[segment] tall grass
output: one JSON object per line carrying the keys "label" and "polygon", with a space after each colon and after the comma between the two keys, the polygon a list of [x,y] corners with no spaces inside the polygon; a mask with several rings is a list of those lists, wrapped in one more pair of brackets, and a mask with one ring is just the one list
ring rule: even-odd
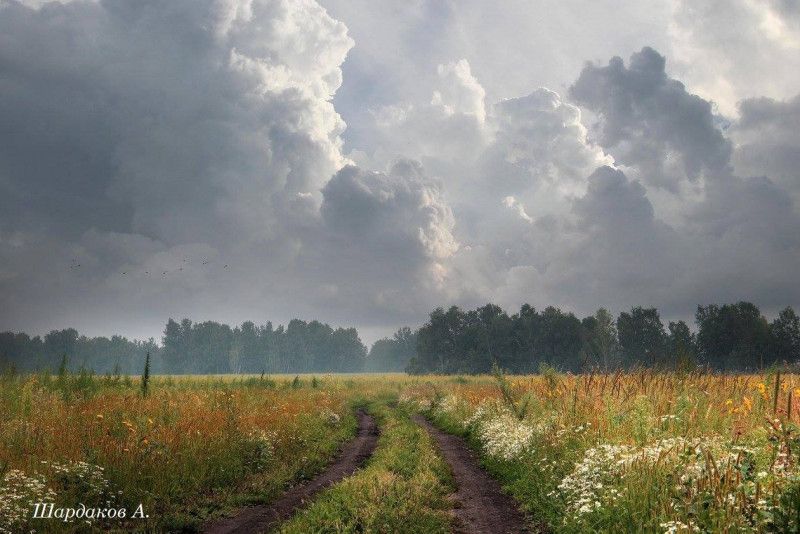
{"label": "tall grass", "polygon": [[549,371],[536,376],[510,377],[497,373],[492,377],[478,377],[465,384],[448,384],[443,394],[443,379],[431,377],[404,391],[402,398],[418,409],[428,411],[443,428],[468,436],[488,466],[542,525],[555,532],[800,532],[797,511],[800,507],[799,432],[800,408],[794,400],[800,393],[800,376],[773,371],[758,375],[719,374],[701,370],[680,373],[641,369],[633,372],[561,374]]}
{"label": "tall grass", "polygon": [[[358,380],[358,388],[347,388],[344,379],[329,377],[313,380],[266,377],[150,377],[146,380],[117,375],[97,376],[87,370],[69,374],[65,368],[56,374],[21,375],[7,371],[0,379],[0,495],[22,495],[5,500],[6,507],[24,508],[24,516],[29,516],[34,498],[44,498],[42,492],[23,495],[25,485],[43,480],[44,492],[54,490],[53,500],[59,505],[113,505],[131,510],[142,504],[150,519],[135,523],[136,528],[176,530],[196,528],[204,519],[241,505],[268,500],[283,491],[284,486],[318,472],[336,451],[339,444],[352,435],[356,427],[351,406],[385,385],[376,380],[369,382]],[[4,527],[2,516],[11,514],[0,505],[0,528],[16,532],[27,528],[64,530],[66,525],[26,518]],[[81,469],[89,469],[98,486],[90,491],[79,484]]]}

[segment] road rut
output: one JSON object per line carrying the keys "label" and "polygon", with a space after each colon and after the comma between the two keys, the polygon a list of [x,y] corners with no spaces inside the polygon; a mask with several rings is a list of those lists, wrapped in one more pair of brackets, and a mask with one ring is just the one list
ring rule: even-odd
{"label": "road rut", "polygon": [[457,488],[454,497],[458,504],[454,511],[456,518],[454,532],[458,534],[512,534],[529,532],[524,515],[519,511],[515,502],[510,496],[503,492],[499,482],[490,476],[479,464],[476,454],[472,451],[463,438],[441,431],[422,416],[415,416],[414,420],[429,432],[436,442],[441,453],[451,468]]}
{"label": "road rut", "polygon": [[358,424],[357,436],[345,444],[339,456],[324,472],[310,480],[292,488],[271,504],[245,508],[236,515],[218,520],[205,526],[203,532],[207,534],[247,534],[270,531],[281,522],[289,518],[300,508],[305,506],[317,493],[351,475],[371,456],[376,446],[378,437],[378,428],[374,418],[361,409],[357,412]]}

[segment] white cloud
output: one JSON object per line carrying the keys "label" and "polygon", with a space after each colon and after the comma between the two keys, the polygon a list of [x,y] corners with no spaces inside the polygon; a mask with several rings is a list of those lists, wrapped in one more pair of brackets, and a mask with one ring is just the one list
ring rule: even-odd
{"label": "white cloud", "polygon": [[745,98],[760,96],[784,99],[794,95],[800,86],[800,14],[791,2],[747,0],[673,0],[669,29],[669,51],[677,74],[691,85],[693,91],[714,102],[725,115],[736,116],[737,102]]}

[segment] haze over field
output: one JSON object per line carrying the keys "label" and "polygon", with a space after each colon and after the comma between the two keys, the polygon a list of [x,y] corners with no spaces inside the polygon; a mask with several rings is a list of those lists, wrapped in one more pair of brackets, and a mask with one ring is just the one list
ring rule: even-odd
{"label": "haze over field", "polygon": [[506,3],[501,11],[488,2],[380,2],[360,0],[176,0],[168,2],[88,1],[52,2],[0,0],[0,329],[36,333],[71,326],[86,334],[160,338],[167,317],[230,322],[313,318],[335,325],[356,326],[365,342],[424,321],[432,308],[456,304],[468,309],[491,302],[515,311],[523,303],[559,306],[585,317],[602,305],[616,313],[638,305],[658,307],[665,319],[691,319],[698,303],[753,301],[769,316],[800,303],[800,132],[800,10],[791,1],[715,1],[585,2]]}

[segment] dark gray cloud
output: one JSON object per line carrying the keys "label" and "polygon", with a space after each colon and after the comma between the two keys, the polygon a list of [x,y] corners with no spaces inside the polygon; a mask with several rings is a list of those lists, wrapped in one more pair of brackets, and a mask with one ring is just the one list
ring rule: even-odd
{"label": "dark gray cloud", "polygon": [[[352,44],[345,27],[313,2],[274,1],[252,2],[219,1],[133,2],[110,0],[99,2],[52,3],[35,10],[14,1],[0,4],[0,191],[0,241],[6,274],[0,282],[5,303],[0,321],[8,326],[41,328],[69,324],[152,331],[168,315],[214,314],[202,305],[220,303],[222,317],[256,312],[259,317],[278,307],[270,301],[257,302],[271,285],[258,280],[258,269],[277,276],[292,260],[299,232],[317,217],[320,189],[343,163],[340,134],[345,127],[329,100],[341,82],[340,66]],[[135,310],[148,329],[114,322],[115,307]]]}
{"label": "dark gray cloud", "polygon": [[[311,0],[176,0],[171,2],[83,1],[44,4],[41,8],[0,0],[0,329],[40,330],[71,325],[91,333],[157,334],[168,316],[236,321],[310,317],[367,328],[373,337],[406,323],[419,323],[433,306],[494,301],[506,306],[557,304],[588,314],[601,304],[617,309],[639,304],[660,306],[668,316],[686,316],[701,302],[749,298],[771,310],[800,301],[795,279],[800,260],[797,159],[799,100],[749,99],[723,122],[709,98],[699,96],[669,73],[665,57],[649,47],[601,66],[570,55],[570,76],[578,76],[567,97],[531,83],[549,77],[515,59],[515,72],[505,79],[483,52],[452,28],[473,28],[478,14],[488,17],[486,6],[370,5],[374,17],[395,11],[400,21],[390,29],[358,19],[355,43],[344,26]],[[345,75],[376,94],[335,97]],[[507,32],[508,17],[495,12],[497,25],[488,32],[508,44],[521,37]],[[351,111],[354,132],[344,150],[345,124],[333,102]],[[437,53],[424,56],[413,38],[423,33]],[[335,11],[357,17],[360,4],[333,3]],[[794,15],[778,2],[769,9],[788,18]],[[620,52],[641,48],[621,38]],[[542,65],[559,63],[557,54],[541,58]],[[594,124],[585,128],[582,108]],[[354,45],[355,62],[345,62]]]}
{"label": "dark gray cloud", "polygon": [[318,302],[321,307],[332,310],[344,308],[363,325],[385,324],[387,317],[397,321],[417,321],[420,310],[435,306],[444,296],[449,274],[446,264],[458,249],[458,244],[452,234],[455,223],[452,211],[443,198],[439,184],[428,178],[419,162],[399,159],[386,173],[363,170],[354,166],[347,166],[334,175],[324,188],[320,224],[301,257],[300,270],[302,280],[325,287]]}
{"label": "dark gray cloud", "polygon": [[782,186],[793,195],[795,202],[800,201],[800,123],[800,95],[785,101],[778,101],[764,97],[745,100],[740,105],[741,119],[731,128],[731,135],[736,144],[733,160],[737,173],[744,175],[766,175]]}
{"label": "dark gray cloud", "polygon": [[[730,145],[716,126],[711,104],[698,96],[690,94],[682,83],[669,77],[665,71],[666,59],[654,50],[646,47],[631,56],[628,67],[620,57],[613,57],[605,67],[588,64],[570,90],[570,96],[579,104],[591,110],[599,116],[598,141],[620,164],[637,167],[643,179],[655,185],[675,191],[679,179],[695,180],[703,173],[719,174],[726,172],[731,150]],[[675,159],[679,160],[677,166],[670,162]]]}

